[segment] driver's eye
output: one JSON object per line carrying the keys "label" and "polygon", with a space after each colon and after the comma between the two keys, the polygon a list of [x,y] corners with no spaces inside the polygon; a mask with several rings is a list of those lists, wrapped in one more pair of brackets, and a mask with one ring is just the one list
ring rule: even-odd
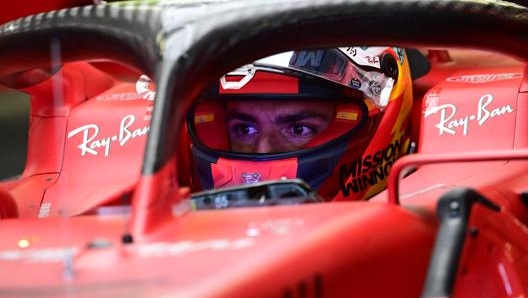
{"label": "driver's eye", "polygon": [[316,133],[315,129],[303,124],[292,124],[290,128],[287,132],[297,137],[310,137],[312,136]]}
{"label": "driver's eye", "polygon": [[250,136],[255,134],[258,133],[258,130],[253,126],[246,124],[236,124],[232,129],[236,134],[237,135],[241,137]]}

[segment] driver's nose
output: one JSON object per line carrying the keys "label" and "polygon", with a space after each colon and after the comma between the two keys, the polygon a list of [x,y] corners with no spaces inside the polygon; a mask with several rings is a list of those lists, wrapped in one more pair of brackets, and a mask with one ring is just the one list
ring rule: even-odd
{"label": "driver's nose", "polygon": [[276,147],[275,149],[273,138],[272,136],[261,136],[258,140],[255,152],[258,153],[270,153],[275,152]]}

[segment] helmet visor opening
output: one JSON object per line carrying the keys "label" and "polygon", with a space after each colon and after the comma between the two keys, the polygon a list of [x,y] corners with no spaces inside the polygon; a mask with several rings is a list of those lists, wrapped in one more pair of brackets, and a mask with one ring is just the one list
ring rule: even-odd
{"label": "helmet visor opening", "polygon": [[189,130],[192,138],[208,148],[232,153],[259,154],[294,152],[325,144],[338,138],[357,127],[368,116],[363,101],[344,101],[324,99],[312,99],[308,101],[262,99],[244,100],[234,97],[224,97],[207,100],[203,100],[195,105],[188,120]]}

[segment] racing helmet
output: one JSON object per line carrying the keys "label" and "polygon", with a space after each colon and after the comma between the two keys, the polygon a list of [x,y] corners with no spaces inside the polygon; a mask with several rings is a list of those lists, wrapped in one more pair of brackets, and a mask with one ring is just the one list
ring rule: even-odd
{"label": "racing helmet", "polygon": [[410,145],[410,118],[412,106],[412,82],[406,54],[402,48],[390,47],[340,47],[324,49],[304,49],[282,53],[261,59],[226,74],[197,100],[188,114],[186,127],[190,141],[190,185],[193,191],[200,191],[271,180],[300,178],[306,182],[326,200],[355,200],[366,199],[384,189],[392,165],[397,158],[407,153]]}

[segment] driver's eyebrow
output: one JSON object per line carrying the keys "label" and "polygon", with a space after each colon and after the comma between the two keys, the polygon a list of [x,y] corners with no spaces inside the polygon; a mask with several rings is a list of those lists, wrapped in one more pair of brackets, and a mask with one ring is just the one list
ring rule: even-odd
{"label": "driver's eyebrow", "polygon": [[226,119],[228,120],[226,121],[237,120],[248,122],[257,123],[257,118],[254,116],[248,113],[246,113],[235,111],[230,111],[227,115]]}
{"label": "driver's eyebrow", "polygon": [[290,114],[281,114],[276,117],[275,116],[274,123],[279,124],[283,124],[301,121],[303,120],[316,118],[324,121],[328,121],[328,117],[323,114],[313,110],[302,110],[304,111],[297,112]]}

